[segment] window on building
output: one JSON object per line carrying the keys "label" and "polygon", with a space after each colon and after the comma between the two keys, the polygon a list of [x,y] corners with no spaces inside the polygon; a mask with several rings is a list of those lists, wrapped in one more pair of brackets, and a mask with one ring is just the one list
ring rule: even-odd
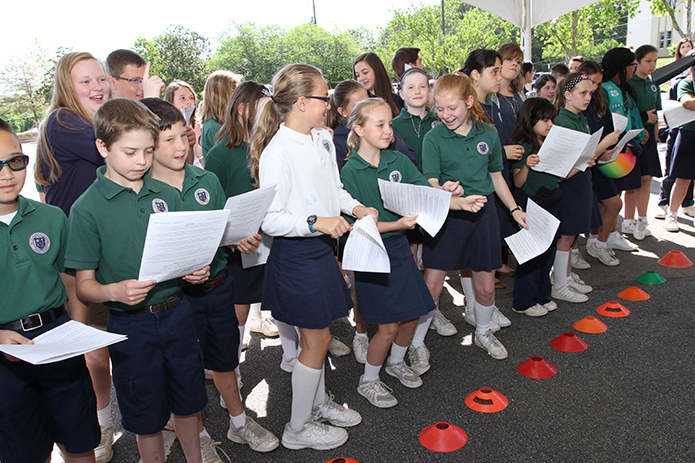
{"label": "window on building", "polygon": [[659,48],[661,49],[665,48],[665,34],[664,32],[660,32],[659,41]]}

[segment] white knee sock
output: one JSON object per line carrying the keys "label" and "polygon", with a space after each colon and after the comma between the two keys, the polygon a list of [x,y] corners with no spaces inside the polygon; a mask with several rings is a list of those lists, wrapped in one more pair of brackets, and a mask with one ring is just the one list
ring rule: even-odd
{"label": "white knee sock", "polygon": [[239,334],[238,355],[238,359],[240,362],[241,356],[243,343],[245,330],[245,325],[239,325],[238,330],[239,330]]}
{"label": "white knee sock", "polygon": [[432,311],[427,314],[420,317],[411,344],[414,347],[419,347],[424,345],[425,338],[427,334],[434,315],[434,311]]}
{"label": "white knee sock", "polygon": [[251,320],[257,320],[262,318],[261,309],[261,304],[259,303],[255,303],[250,305],[250,309],[248,317]]}
{"label": "white knee sock", "polygon": [[408,347],[404,347],[400,346],[393,342],[391,349],[391,354],[388,363],[393,364],[399,363],[404,361],[405,355],[407,351]]}
{"label": "white knee sock", "polygon": [[485,334],[490,328],[490,324],[494,308],[494,304],[489,306],[484,306],[476,301],[475,306],[476,335]]}
{"label": "white knee sock", "polygon": [[111,426],[112,424],[111,408],[110,404],[101,410],[97,411],[99,425],[102,427]]}
{"label": "white knee sock", "polygon": [[325,380],[325,365],[321,368],[321,372],[319,382],[314,399],[313,404],[313,409],[315,409],[322,405],[326,403]]}
{"label": "white knee sock", "polygon": [[554,287],[557,289],[561,288],[568,284],[567,267],[569,262],[570,256],[570,251],[561,251],[557,250],[554,262],[553,274],[554,278]]}
{"label": "white knee sock", "polygon": [[467,314],[470,310],[474,310],[475,294],[475,290],[473,282],[472,277],[460,277],[461,285],[465,296],[466,312]]}
{"label": "white knee sock", "polygon": [[372,381],[379,380],[379,375],[382,365],[374,366],[368,363],[370,362],[365,362],[365,366],[363,378],[364,381]]}
{"label": "white knee sock", "polygon": [[278,320],[275,321],[278,329],[283,353],[285,360],[290,360],[297,357],[296,333],[294,327]]}
{"label": "white knee sock", "polygon": [[290,423],[290,428],[297,431],[312,418],[313,402],[320,382],[322,370],[310,368],[298,361],[294,367],[292,375],[292,402]]}

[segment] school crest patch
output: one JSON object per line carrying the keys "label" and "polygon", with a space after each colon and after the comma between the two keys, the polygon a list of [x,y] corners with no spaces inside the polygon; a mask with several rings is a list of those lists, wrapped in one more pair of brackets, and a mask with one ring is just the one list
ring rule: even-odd
{"label": "school crest patch", "polygon": [[327,140],[323,140],[323,146],[326,151],[330,153],[331,149],[331,145],[329,141]]}
{"label": "school crest patch", "polygon": [[431,125],[431,128],[434,128],[442,122],[437,120],[435,121],[433,121]]}
{"label": "school crest patch", "polygon": [[396,169],[389,174],[389,178],[391,182],[396,183],[400,183],[402,178],[402,174],[398,171]]}
{"label": "school crest patch", "polygon": [[485,142],[479,142],[477,145],[477,151],[482,155],[486,155],[489,151],[489,147],[487,143]]}
{"label": "school crest patch", "polygon": [[163,200],[158,198],[154,198],[152,202],[153,211],[156,213],[161,213],[168,212],[168,207],[167,203]]}
{"label": "school crest patch", "polygon": [[45,254],[50,248],[50,239],[46,234],[41,232],[33,233],[29,238],[29,244],[31,248],[35,253],[40,254]]}
{"label": "school crest patch", "polygon": [[657,88],[656,85],[652,84],[651,87],[652,92],[656,92],[655,93],[657,92]]}
{"label": "school crest patch", "polygon": [[197,202],[202,205],[207,205],[210,201],[210,196],[209,192],[205,189],[204,188],[200,188],[195,191],[194,195]]}

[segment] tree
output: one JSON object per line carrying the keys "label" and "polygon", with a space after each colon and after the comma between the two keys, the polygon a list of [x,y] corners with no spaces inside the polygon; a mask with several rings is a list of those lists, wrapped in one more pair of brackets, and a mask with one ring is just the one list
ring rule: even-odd
{"label": "tree", "polygon": [[635,15],[640,0],[603,0],[595,4],[577,10],[545,23],[535,28],[534,33],[539,36],[544,43],[542,58],[548,61],[563,61],[577,55],[599,58],[608,50],[625,44],[626,28],[627,17]]}
{"label": "tree", "polygon": [[196,32],[187,29],[180,25],[172,25],[168,30],[150,40],[141,37],[136,40],[133,49],[142,55],[146,60],[151,62],[150,74],[159,76],[167,84],[176,79],[183,80],[190,84],[197,92],[202,93],[207,75],[207,68],[206,64],[209,58],[210,50],[209,40]]}
{"label": "tree", "polygon": [[[674,28],[681,37],[687,37],[692,38],[692,8],[693,4],[692,0],[647,0],[650,5],[651,12],[659,16],[663,16],[668,15]],[[686,12],[685,24],[686,28],[684,32],[682,25],[678,22],[677,13],[680,12],[683,7]]]}

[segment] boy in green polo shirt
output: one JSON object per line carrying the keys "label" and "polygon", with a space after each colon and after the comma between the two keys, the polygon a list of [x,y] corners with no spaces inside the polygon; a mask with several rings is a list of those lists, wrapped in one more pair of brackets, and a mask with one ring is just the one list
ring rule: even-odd
{"label": "boy in green polo shirt", "polygon": [[[1,248],[0,269],[6,290],[0,300],[0,344],[31,344],[34,338],[70,320],[64,307],[68,294],[61,280],[67,237],[67,218],[59,208],[27,199],[19,195],[27,174],[28,156],[24,155],[18,138],[8,123],[0,118],[0,235],[4,243]],[[0,460],[6,463],[21,462],[43,462],[48,461],[55,441],[59,444],[66,462],[94,462],[94,449],[100,443],[101,433],[97,419],[96,400],[83,356],[44,365],[33,365],[0,353]]]}
{"label": "boy in green polo shirt", "polygon": [[127,335],[129,339],[109,349],[113,367],[113,378],[124,428],[136,434],[141,457],[144,462],[164,461],[164,445],[161,431],[172,413],[180,442],[188,462],[201,462],[201,456],[197,414],[205,407],[207,400],[202,362],[190,305],[180,290],[183,280],[195,284],[203,283],[209,276],[209,266],[179,279],[162,282],[137,280],[150,214],[184,209],[176,189],[145,175],[151,165],[155,139],[159,135],[158,118],[139,102],[126,99],[115,99],[100,107],[93,117],[97,147],[107,164],[97,170],[97,179],[74,204],[71,212],[66,267],[76,269],[77,293],[86,302],[104,303],[109,309],[108,331]]}
{"label": "boy in green polo shirt", "polygon": [[[240,339],[234,304],[232,278],[227,269],[227,254],[220,248],[210,266],[211,278],[205,283],[197,285],[185,284],[183,290],[193,310],[197,334],[203,353],[205,368],[213,371],[213,379],[230,415],[229,439],[236,443],[247,444],[254,450],[267,453],[278,447],[279,441],[273,434],[263,428],[245,413],[237,385],[236,369],[238,365],[237,351]],[[154,159],[150,172],[151,177],[176,188],[180,195],[185,210],[216,210],[224,208],[226,197],[223,188],[215,174],[185,163],[188,147],[184,116],[172,103],[156,98],[146,98],[141,102],[159,118],[159,135],[155,142]],[[236,249],[246,253],[254,252],[258,247],[260,235],[241,241]],[[202,452],[214,453],[214,444],[200,421]]]}

